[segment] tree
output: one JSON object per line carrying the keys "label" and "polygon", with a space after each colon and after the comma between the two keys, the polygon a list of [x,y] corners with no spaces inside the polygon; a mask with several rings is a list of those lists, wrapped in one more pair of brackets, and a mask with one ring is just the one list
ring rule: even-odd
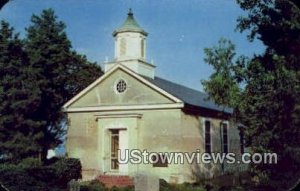
{"label": "tree", "polygon": [[35,111],[39,98],[39,91],[35,86],[33,82],[35,81],[35,76],[29,73],[29,59],[23,49],[23,44],[16,33],[14,34],[13,28],[11,28],[7,22],[2,21],[0,31],[0,103],[1,101],[0,110],[0,156],[16,160],[18,160],[25,157],[34,155],[38,153],[38,146],[34,140],[40,139],[40,134],[36,132],[41,122],[31,119],[31,113]]}
{"label": "tree", "polygon": [[27,28],[26,49],[30,59],[31,67],[34,68],[33,74],[37,76],[36,84],[39,88],[41,93],[40,100],[38,108],[34,114],[34,120],[40,121],[42,125],[40,128],[42,135],[41,139],[39,141],[39,145],[41,145],[41,156],[44,161],[47,154],[48,149],[55,147],[62,142],[61,138],[64,134],[64,123],[66,120],[65,115],[62,110],[63,104],[73,96],[87,84],[91,83],[102,74],[100,67],[87,61],[85,57],[79,55],[74,51],[71,50],[71,42],[69,41],[65,32],[65,24],[57,19],[52,9],[42,11],[41,16],[33,15],[31,19],[32,24]]}
{"label": "tree", "polygon": [[[300,8],[300,3],[298,1],[284,0],[270,0],[256,1],[239,0],[237,1],[241,8],[248,12],[248,16],[239,18],[237,28],[241,31],[250,30],[249,39],[251,41],[257,38],[265,44],[266,48],[265,52],[260,55],[255,55],[250,61],[243,64],[237,64],[233,68],[230,59],[225,65],[220,62],[216,62],[218,67],[227,68],[231,71],[229,79],[234,79],[232,83],[235,84],[243,83],[239,100],[234,96],[229,97],[223,104],[237,103],[230,106],[234,106],[236,116],[246,127],[246,132],[247,143],[251,148],[252,152],[264,153],[268,152],[277,153],[278,157],[278,164],[263,164],[253,165],[251,169],[254,175],[259,177],[260,183],[265,189],[276,190],[287,190],[300,177],[300,85]],[[214,88],[208,87],[208,92],[212,95],[218,87],[223,88],[222,84],[215,83]],[[222,76],[220,81],[224,80],[227,83],[226,73],[217,71],[217,74]],[[216,54],[218,59],[222,60],[223,54]],[[226,50],[231,51],[230,45]],[[217,96],[222,96],[218,91]]]}
{"label": "tree", "polygon": [[[213,67],[214,71],[210,76],[208,80],[203,80],[201,81],[205,91],[208,93],[208,99],[211,99],[219,106],[223,107],[223,111],[221,113],[221,119],[225,119],[228,115],[225,111],[226,109],[231,108],[234,110],[235,117],[237,118],[239,113],[239,107],[241,95],[242,91],[239,84],[242,80],[243,68],[246,58],[241,56],[241,57],[236,58],[235,47],[230,40],[222,38],[218,41],[218,45],[211,48],[205,48],[204,51],[206,56],[204,59],[205,62]],[[221,124],[219,128],[220,134],[220,139],[223,143],[222,130]],[[224,165],[222,162],[222,169],[224,173]],[[223,148],[221,143],[221,150],[223,153]],[[223,123],[223,121],[220,122]]]}
{"label": "tree", "polygon": [[71,63],[68,67],[68,76],[66,80],[66,93],[67,91],[66,100],[70,99],[74,96],[89,85],[100,76],[104,73],[102,72],[101,68],[95,63],[92,63],[87,60],[86,56],[81,55],[77,53],[73,50],[71,53],[70,60],[71,58],[70,63]]}
{"label": "tree", "polygon": [[247,106],[244,111],[248,115],[244,120],[248,127],[248,132],[249,143],[255,151],[260,152],[272,151],[278,154],[279,160],[277,165],[259,165],[254,167],[255,172],[261,177],[265,177],[266,182],[273,184],[276,189],[286,190],[300,175],[300,117],[300,54],[300,2],[295,0],[251,1],[238,0],[239,5],[249,13],[247,17],[239,19],[238,28],[242,31],[250,29],[249,39],[259,38],[266,46],[266,50],[263,54],[254,57],[248,67],[248,75],[245,77],[248,82],[245,91],[245,103]]}
{"label": "tree", "polygon": [[202,83],[204,89],[213,100],[220,106],[229,107],[238,109],[238,105],[239,101],[238,100],[240,96],[240,91],[239,82],[238,69],[242,67],[246,58],[242,57],[235,59],[235,46],[228,40],[221,38],[218,45],[214,47],[210,48],[205,48],[204,51],[206,56],[203,60],[208,64],[213,66],[214,72],[210,77],[209,80],[203,80]]}
{"label": "tree", "polygon": [[1,0],[0,3],[0,11],[4,6],[5,4],[9,2],[9,0]]}

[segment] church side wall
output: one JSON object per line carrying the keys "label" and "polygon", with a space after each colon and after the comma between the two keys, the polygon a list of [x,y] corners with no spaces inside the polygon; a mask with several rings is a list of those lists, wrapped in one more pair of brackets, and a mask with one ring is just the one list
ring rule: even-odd
{"label": "church side wall", "polygon": [[[146,150],[149,152],[161,153],[168,152],[181,152],[182,134],[180,109],[168,109],[166,110],[159,110],[147,111],[143,112],[143,117],[140,124],[140,132],[139,130],[140,143],[139,145],[141,150]],[[154,175],[164,179],[168,181],[177,181],[178,174],[180,173],[178,165],[170,163],[167,167],[154,167],[153,164],[143,164],[139,165],[139,173],[150,173]]]}
{"label": "church side wall", "polygon": [[[204,123],[205,120],[209,120],[211,123],[211,133],[212,153],[222,153],[221,148],[221,138],[220,123],[225,121],[217,118],[211,117],[210,118],[197,115],[188,114],[184,112],[181,112],[181,122],[183,130],[183,146],[182,150],[186,152],[192,153],[193,152],[200,153],[200,157],[205,151],[205,146]],[[185,164],[181,166],[181,174],[185,177],[184,181],[195,181],[198,179],[210,178],[221,174],[222,170],[221,164],[213,164],[215,163],[205,164],[200,160],[196,160],[191,164],[185,161]],[[227,152],[233,152],[239,155],[240,151],[239,132],[234,123],[230,121],[226,121],[229,125],[228,131],[229,151]]]}
{"label": "church side wall", "polygon": [[[68,116],[70,123],[68,129],[66,148],[69,157],[80,158],[84,172],[84,179],[92,179],[97,175],[103,173],[107,173],[109,156],[109,145],[105,146],[104,144],[108,144],[109,136],[102,129],[115,124],[128,127],[128,135],[129,149],[138,149],[141,151],[145,150],[148,152],[189,152],[187,153],[198,152],[203,153],[204,149],[204,140],[203,123],[204,119],[209,119],[212,123],[212,152],[220,152],[221,146],[219,126],[221,120],[216,118],[205,118],[195,115],[187,114],[178,109],[161,109],[157,110],[143,110],[116,112],[99,112],[69,113]],[[221,172],[220,165],[207,165],[194,163],[189,165],[186,160],[183,164],[168,164],[168,167],[153,167],[153,164],[129,164],[128,169],[128,174],[133,176],[137,173],[145,173],[154,175],[173,183],[188,182],[195,181],[197,177],[207,177],[216,175]],[[238,131],[233,124],[229,123],[229,152],[239,152],[239,138]],[[126,116],[123,118],[99,118],[96,116],[111,115],[115,115],[117,114]],[[127,118],[126,115],[135,113],[141,116],[140,118]]]}

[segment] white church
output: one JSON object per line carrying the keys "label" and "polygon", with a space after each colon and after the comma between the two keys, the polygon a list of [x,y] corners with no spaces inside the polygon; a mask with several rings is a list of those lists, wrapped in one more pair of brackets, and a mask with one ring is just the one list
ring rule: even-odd
{"label": "white church", "polygon": [[216,176],[222,172],[221,164],[213,164],[207,165],[195,161],[191,163],[177,164],[159,161],[147,164],[143,163],[137,164],[119,162],[120,156],[126,150],[137,150],[159,153],[182,152],[193,153],[191,152],[210,153],[216,152],[225,153],[232,152],[239,153],[243,152],[243,145],[240,139],[240,134],[236,126],[230,119],[232,109],[225,110],[206,98],[208,96],[204,93],[156,76],[156,67],[147,61],[146,57],[147,49],[147,32],[138,25],[131,10],[130,10],[124,24],[112,33],[115,44],[115,58],[105,65],[105,74],[95,81],[66,103],[63,107],[68,116],[69,122],[67,136],[66,150],[69,157],[79,158],[82,164],[83,180],[93,179],[99,176],[126,176],[133,177],[139,173],[147,173],[172,183],[193,182],[200,176],[205,178]]}

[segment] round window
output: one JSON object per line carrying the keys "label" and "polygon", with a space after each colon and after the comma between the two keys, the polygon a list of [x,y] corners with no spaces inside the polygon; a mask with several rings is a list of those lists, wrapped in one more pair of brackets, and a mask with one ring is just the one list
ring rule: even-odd
{"label": "round window", "polygon": [[118,93],[122,93],[126,91],[127,85],[125,81],[123,80],[119,80],[117,84],[116,85],[116,90]]}

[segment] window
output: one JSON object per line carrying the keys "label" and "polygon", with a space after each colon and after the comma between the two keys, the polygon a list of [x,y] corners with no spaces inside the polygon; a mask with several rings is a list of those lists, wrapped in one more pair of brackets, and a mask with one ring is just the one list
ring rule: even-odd
{"label": "window", "polygon": [[115,87],[115,88],[118,93],[122,93],[125,92],[126,88],[127,90],[127,85],[125,81],[121,79],[121,80],[118,81]]}
{"label": "window", "polygon": [[244,154],[245,143],[244,130],[241,126],[239,129],[240,131],[239,136],[240,134],[240,150],[241,154]]}
{"label": "window", "polygon": [[222,145],[223,153],[228,153],[228,149],[229,151],[228,146],[228,124],[226,123],[221,123],[222,133]]}
{"label": "window", "polygon": [[126,39],[124,38],[123,37],[120,41],[120,55],[122,56],[126,54]]}
{"label": "window", "polygon": [[210,121],[205,121],[205,153],[211,153],[211,125]]}
{"label": "window", "polygon": [[152,161],[158,161],[155,163],[153,163],[153,167],[168,167],[168,163],[167,160],[163,160],[161,159],[166,159],[164,155],[162,154],[156,154],[158,155],[153,155],[152,157]]}
{"label": "window", "polygon": [[145,49],[145,42],[143,38],[141,41],[141,57],[144,58],[144,57],[145,51],[144,53]]}
{"label": "window", "polygon": [[117,129],[115,130],[111,130],[111,169],[114,170],[118,170],[119,168],[118,158],[119,142],[119,130]]}

